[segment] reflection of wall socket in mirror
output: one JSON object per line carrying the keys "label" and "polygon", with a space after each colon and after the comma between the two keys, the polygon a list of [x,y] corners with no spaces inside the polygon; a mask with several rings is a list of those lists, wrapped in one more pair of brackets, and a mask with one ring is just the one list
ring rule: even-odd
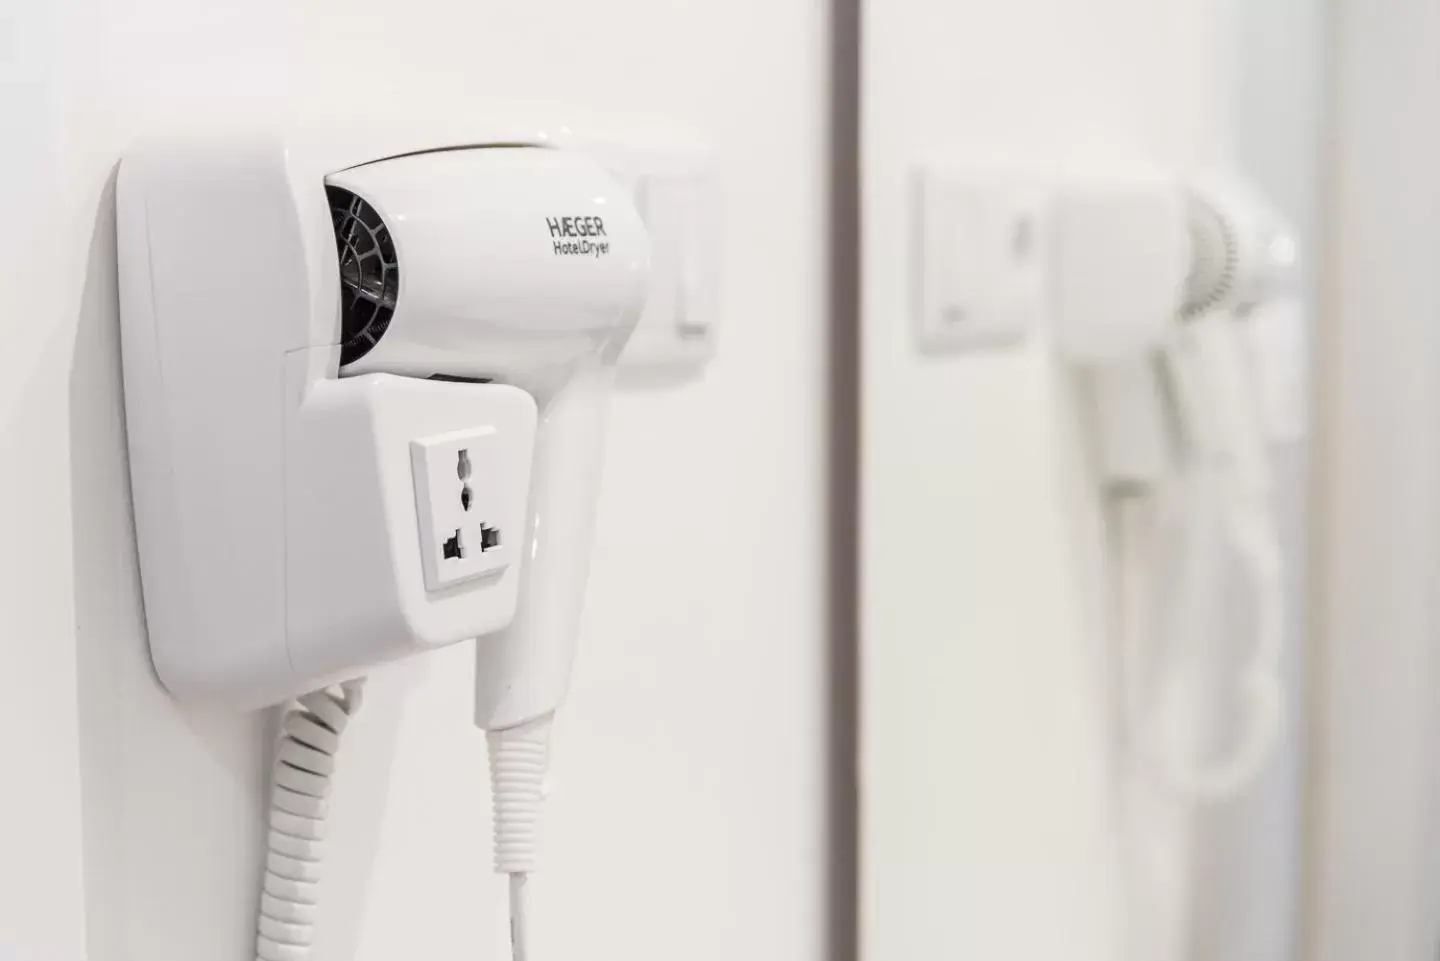
{"label": "reflection of wall socket in mirror", "polygon": [[958,350],[1012,343],[1044,323],[1046,310],[1047,192],[1042,183],[1002,171],[962,170],[923,170],[917,177],[914,210],[918,259],[916,306],[918,339],[923,349],[934,351]]}
{"label": "reflection of wall socket in mirror", "polygon": [[491,425],[413,440],[410,445],[416,495],[417,517],[426,587],[431,592],[463,581],[500,572],[516,560],[512,545],[522,540],[530,451],[528,441],[520,452]]}

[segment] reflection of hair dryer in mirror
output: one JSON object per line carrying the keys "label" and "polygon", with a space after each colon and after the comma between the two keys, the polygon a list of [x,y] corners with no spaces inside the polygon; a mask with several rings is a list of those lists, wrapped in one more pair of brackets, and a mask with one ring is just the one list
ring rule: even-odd
{"label": "reflection of hair dryer in mirror", "polygon": [[[1177,325],[1154,351],[1099,370],[1095,379],[1103,471],[1115,486],[1127,682],[1125,698],[1130,731],[1161,782],[1186,798],[1217,800],[1233,796],[1261,772],[1284,738],[1284,689],[1280,664],[1284,639],[1282,561],[1272,498],[1272,444],[1297,437],[1303,430],[1303,346],[1296,278],[1296,242],[1279,217],[1242,187],[1222,183],[1191,187],[1185,207],[1190,256]],[[1177,623],[1174,597],[1167,604],[1154,596],[1141,569],[1153,567],[1154,552],[1144,547],[1157,533],[1138,529],[1151,501],[1182,511],[1213,511],[1254,589],[1254,640],[1238,676],[1239,731],[1234,744],[1220,756],[1200,761],[1156,742],[1165,726],[1152,723],[1142,668],[1156,649],[1143,636],[1156,629],[1204,633],[1205,624]],[[1176,589],[1184,597],[1196,586],[1192,582]],[[1213,622],[1217,612],[1208,609],[1204,621]]]}
{"label": "reflection of hair dryer in mirror", "polygon": [[1220,182],[1190,188],[1189,227],[1192,254],[1179,336],[1165,357],[1182,435],[1181,473],[1199,490],[1214,497],[1227,540],[1252,587],[1254,635],[1236,682],[1241,714],[1236,741],[1221,757],[1201,761],[1158,750],[1151,753],[1163,781],[1187,797],[1216,800],[1232,797],[1261,773],[1284,740],[1285,702],[1282,657],[1285,636],[1283,562],[1272,494],[1273,443],[1298,437],[1303,430],[1303,333],[1300,328],[1295,237],[1271,208],[1239,184]]}

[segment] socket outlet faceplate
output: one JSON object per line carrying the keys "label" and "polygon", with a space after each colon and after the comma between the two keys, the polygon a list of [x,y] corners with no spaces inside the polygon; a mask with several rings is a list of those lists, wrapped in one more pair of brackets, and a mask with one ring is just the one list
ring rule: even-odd
{"label": "socket outlet faceplate", "polygon": [[437,591],[461,582],[501,572],[517,559],[517,545],[523,541],[529,457],[519,458],[494,426],[483,426],[415,440],[410,444],[424,576],[427,591]]}
{"label": "socket outlet faceplate", "polygon": [[978,169],[949,171],[921,170],[915,185],[918,253],[917,331],[920,348],[929,352],[962,351],[1013,344],[1043,324],[1046,318],[1046,256],[1049,230],[1046,189],[1023,178]]}

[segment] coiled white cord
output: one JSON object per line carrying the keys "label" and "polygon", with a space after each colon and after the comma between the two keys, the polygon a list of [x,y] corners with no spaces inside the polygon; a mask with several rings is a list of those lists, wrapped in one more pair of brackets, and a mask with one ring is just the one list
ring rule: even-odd
{"label": "coiled white cord", "polygon": [[[330,787],[341,736],[363,701],[363,679],[343,684],[338,695],[328,688],[302,696],[285,714],[273,771],[266,867],[262,887],[256,951],[256,961],[307,961],[313,947]],[[510,936],[514,961],[529,961],[527,879],[536,866],[540,811],[543,800],[553,714],[520,725],[487,734],[493,798],[495,869],[509,877]]]}
{"label": "coiled white cord", "polygon": [[326,688],[303,696],[285,714],[273,771],[266,866],[262,888],[256,952],[257,961],[307,961],[314,938],[330,785],[341,735],[363,702],[363,679],[345,683],[338,695]]}
{"label": "coiled white cord", "polygon": [[[1152,742],[1141,669],[1147,644],[1147,610],[1156,598],[1141,572],[1155,565],[1144,542],[1154,539],[1154,530],[1143,530],[1137,498],[1125,497],[1116,504],[1119,531],[1125,715],[1142,757],[1160,784],[1181,799],[1216,803],[1233,797],[1255,780],[1269,763],[1284,739],[1285,688],[1282,674],[1284,646],[1284,598],[1282,556],[1274,521],[1267,506],[1224,502],[1226,536],[1247,573],[1255,594],[1255,635],[1249,656],[1238,674],[1238,689],[1244,715],[1236,743],[1222,756],[1205,760],[1180,758]],[[1207,620],[1199,611],[1185,619]]]}
{"label": "coiled white cord", "polygon": [[547,715],[514,727],[491,731],[487,735],[492,792],[495,871],[509,875],[510,932],[513,961],[528,961],[529,947],[527,886],[529,875],[536,867],[541,806],[543,801],[553,714]]}

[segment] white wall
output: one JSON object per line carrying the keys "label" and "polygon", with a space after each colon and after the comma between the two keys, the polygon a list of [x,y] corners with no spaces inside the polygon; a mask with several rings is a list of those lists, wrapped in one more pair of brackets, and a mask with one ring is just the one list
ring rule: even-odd
{"label": "white wall", "polygon": [[913,347],[909,292],[915,253],[908,216],[908,176],[915,163],[938,154],[999,151],[1045,159],[1099,146],[1178,165],[1204,164],[1228,155],[1219,8],[1201,0],[1021,0],[1012,3],[954,4],[885,0],[866,4],[864,71],[864,502],[862,951],[868,961],[975,957],[1115,961],[1122,938],[1105,664],[1094,584],[1081,583],[1081,571],[1100,562],[1094,499],[1083,496],[1071,399],[1039,340],[1015,350],[923,357]]}
{"label": "white wall", "polygon": [[[21,652],[0,675],[0,712],[9,777],[0,807],[0,943],[28,959],[108,961],[241,961],[251,944],[266,744],[262,720],[174,705],[153,682],[146,658],[125,472],[117,334],[111,172],[126,142],[149,125],[323,104],[380,124],[395,111],[467,111],[476,97],[546,99],[681,124],[717,147],[727,201],[723,251],[727,270],[719,357],[701,381],[666,388],[629,385],[616,397],[592,586],[574,692],[558,734],[545,875],[537,882],[537,955],[552,957],[699,958],[818,959],[824,930],[823,611],[823,4],[617,2],[532,4],[435,0],[202,4],[163,0],[63,0],[0,12],[3,96],[13,104],[0,171],[22,190],[0,192],[6,323],[0,358],[0,637]],[[505,946],[502,888],[490,874],[483,738],[469,726],[469,651],[456,649],[379,674],[342,759],[320,958],[501,957]]]}
{"label": "white wall", "polygon": [[[54,58],[58,18],[54,9],[43,5],[22,11],[8,6],[0,12],[0,100],[6,116],[6,145],[0,165],[15,186],[0,191],[0,217],[15,226],[0,238],[0,275],[9,300],[0,323],[5,345],[0,354],[0,478],[0,581],[1,643],[9,665],[0,677],[0,717],[6,773],[0,813],[0,958],[8,941],[34,941],[51,949],[46,959],[79,958],[83,932],[75,631],[71,609],[68,430],[65,409],[81,273],[71,268],[84,258],[83,249],[67,258],[55,214],[62,206],[57,69]],[[42,418],[27,412],[48,410]]]}
{"label": "white wall", "polygon": [[1315,571],[1323,644],[1316,672],[1318,742],[1312,783],[1318,802],[1309,833],[1315,864],[1309,908],[1308,956],[1320,961],[1418,961],[1435,958],[1440,939],[1440,829],[1437,757],[1440,735],[1436,679],[1440,674],[1436,573],[1440,566],[1440,438],[1434,426],[1440,405],[1440,239],[1434,217],[1440,202],[1440,127],[1422,106],[1440,100],[1440,72],[1434,52],[1440,42],[1440,9],[1431,4],[1380,4],[1347,0],[1331,5],[1334,69],[1323,290],[1324,310],[1317,396],[1324,431],[1318,453],[1325,483],[1320,493],[1322,562]]}

